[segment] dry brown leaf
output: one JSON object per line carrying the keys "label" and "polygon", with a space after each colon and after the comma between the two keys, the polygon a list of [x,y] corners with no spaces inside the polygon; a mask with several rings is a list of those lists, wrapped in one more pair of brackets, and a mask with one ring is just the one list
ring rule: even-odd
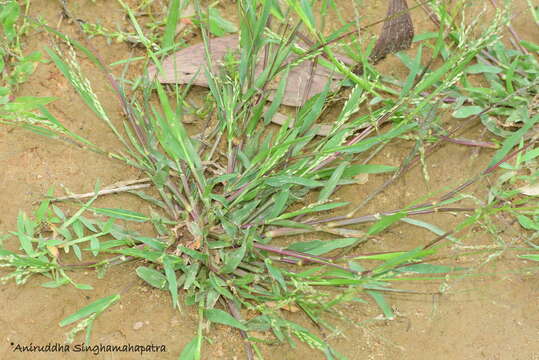
{"label": "dry brown leaf", "polygon": [[530,196],[539,196],[539,183],[534,184],[522,187],[518,189],[522,194]]}
{"label": "dry brown leaf", "polygon": [[[330,91],[338,90],[339,82],[344,77],[340,74],[333,72],[312,60],[304,61],[290,69],[283,97],[282,104],[297,107],[301,106],[313,96],[322,92],[329,81]],[[186,84],[190,83],[204,87],[208,87],[205,69],[206,60],[204,44],[199,43],[178,51],[164,60],[162,64],[164,72],[158,73],[156,66],[149,67],[148,72],[151,79],[155,78],[162,83]],[[370,57],[370,61],[375,64],[388,54],[410,48],[414,31],[406,0],[390,0],[387,16],[380,36]],[[223,60],[229,52],[239,52],[239,39],[237,34],[210,39],[208,45],[212,63],[211,73],[218,73],[223,64]],[[332,126],[316,124],[315,129],[318,135],[326,136],[330,133]],[[354,66],[353,60],[339,53],[334,53],[337,58],[348,66]],[[270,101],[272,98],[272,94],[278,87],[279,79],[275,79],[269,83],[267,88],[270,92]],[[283,124],[287,118],[278,112],[271,121],[279,125]],[[263,70],[262,54],[254,71],[258,76]],[[304,48],[309,48],[305,42],[309,40],[302,36],[303,41],[299,41],[298,45]],[[291,55],[287,60],[288,64],[296,59],[297,55]],[[293,121],[288,125],[293,127]]]}
{"label": "dry brown leaf", "polygon": [[59,251],[57,247],[53,246],[47,246],[47,248],[52,256],[55,258],[58,258],[59,255]]}
{"label": "dry brown leaf", "polygon": [[356,184],[366,184],[368,181],[369,177],[367,173],[362,173],[353,177],[356,182]]}
{"label": "dry brown leaf", "polygon": [[[282,104],[299,107],[308,99],[324,90],[326,83],[330,80],[330,90],[337,90],[339,81],[343,79],[342,74],[335,73],[321,65],[316,65],[312,60],[303,62],[291,68],[288,77]],[[204,43],[199,43],[178,51],[164,60],[162,64],[164,73],[157,74],[157,80],[163,83],[187,84],[192,81],[194,85],[208,87],[208,82],[204,69],[206,62],[204,47]],[[239,40],[238,35],[231,35],[212,39],[208,42],[212,63],[211,73],[218,73],[223,64],[223,60],[226,54],[230,52],[239,51]],[[352,65],[354,61],[341,54],[336,56],[347,65]],[[158,69],[152,65],[148,70],[150,78],[155,78]],[[260,58],[256,70],[256,74],[261,74],[264,62]],[[272,92],[277,89],[278,80],[269,84],[268,90]],[[287,62],[293,61],[297,56],[291,55]]]}

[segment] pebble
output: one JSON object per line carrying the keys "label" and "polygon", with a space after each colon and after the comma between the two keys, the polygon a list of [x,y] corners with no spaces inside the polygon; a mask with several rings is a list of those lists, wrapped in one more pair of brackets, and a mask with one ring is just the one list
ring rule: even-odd
{"label": "pebble", "polygon": [[138,330],[142,328],[144,326],[144,322],[140,321],[139,322],[135,322],[133,326],[134,331],[135,330]]}

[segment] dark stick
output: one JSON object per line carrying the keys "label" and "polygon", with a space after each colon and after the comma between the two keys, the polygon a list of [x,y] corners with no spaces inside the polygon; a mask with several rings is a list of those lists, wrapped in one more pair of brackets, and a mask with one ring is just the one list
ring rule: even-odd
{"label": "dark stick", "polygon": [[[247,357],[248,360],[254,360],[254,355],[252,345],[249,341],[248,338],[247,333],[243,330],[238,329],[242,338],[244,341],[244,346]],[[242,318],[240,313],[238,309],[234,303],[228,299],[224,298],[230,313],[235,319],[241,322]]]}
{"label": "dark stick", "polygon": [[408,7],[406,0],[391,0],[388,9],[386,19],[383,26],[382,32],[376,43],[374,48],[369,58],[374,64],[388,55],[388,54],[393,53],[410,48],[414,34],[414,30]]}

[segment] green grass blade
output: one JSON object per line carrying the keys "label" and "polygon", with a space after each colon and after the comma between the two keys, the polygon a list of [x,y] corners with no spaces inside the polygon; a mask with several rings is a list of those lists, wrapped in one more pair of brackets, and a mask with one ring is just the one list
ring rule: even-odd
{"label": "green grass blade", "polygon": [[164,48],[173,46],[174,40],[176,33],[176,26],[180,18],[180,0],[170,0],[168,6],[168,12],[166,20],[166,25],[162,40],[161,47]]}
{"label": "green grass blade", "polygon": [[348,167],[349,163],[345,161],[340,164],[335,170],[325,185],[320,192],[318,200],[320,202],[324,202],[328,200],[335,190],[339,182],[342,177],[344,170]]}
{"label": "green grass blade", "polygon": [[113,304],[120,299],[120,295],[116,294],[98,300],[84,307],[73,314],[69,316],[62,320],[59,324],[62,327],[69,325],[77,321],[87,317],[93,314],[99,314],[105,310]]}
{"label": "green grass blade", "polygon": [[194,338],[185,346],[180,355],[179,360],[195,360],[200,358],[200,347],[201,339],[197,336]]}
{"label": "green grass blade", "polygon": [[116,208],[91,208],[91,210],[97,214],[103,215],[109,217],[124,220],[138,222],[145,222],[150,220],[150,218],[140,213],[134,211]]}
{"label": "green grass blade", "polygon": [[366,291],[375,301],[382,311],[385,317],[390,320],[395,318],[395,315],[391,307],[387,302],[384,297],[383,294],[377,291],[367,290],[369,291]]}
{"label": "green grass blade", "polygon": [[228,313],[218,309],[210,309],[204,311],[204,317],[211,322],[217,323],[237,328],[244,331],[248,330],[246,326],[237,320]]}

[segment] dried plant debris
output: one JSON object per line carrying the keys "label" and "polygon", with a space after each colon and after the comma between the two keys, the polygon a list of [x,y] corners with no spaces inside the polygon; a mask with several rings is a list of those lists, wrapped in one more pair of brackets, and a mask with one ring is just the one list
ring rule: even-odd
{"label": "dried plant debris", "polygon": [[414,36],[414,30],[412,20],[410,16],[408,6],[405,0],[390,0],[386,21],[384,22],[382,32],[375,45],[375,46],[370,56],[371,63],[376,63],[391,53],[395,53],[399,51],[409,49],[411,46],[412,40]]}
{"label": "dried plant debris", "polygon": [[[290,70],[288,77],[282,104],[297,107],[302,106],[306,100],[323,91],[326,84],[330,80],[330,87],[332,91],[338,90],[339,82],[343,79],[343,75],[336,73],[325,67],[317,64],[314,60],[300,62]],[[208,81],[203,67],[207,63],[203,43],[199,43],[178,51],[165,59],[162,64],[163,72],[158,74],[155,65],[148,69],[150,78],[156,77],[161,83],[176,84],[186,84],[191,83],[199,86],[208,87]],[[383,26],[382,32],[370,56],[370,61],[375,64],[389,54],[410,48],[414,34],[414,30],[406,0],[390,0],[386,21]],[[219,68],[224,65],[225,56],[231,52],[239,52],[239,40],[238,35],[229,35],[208,40],[212,63],[211,73],[219,73]],[[353,60],[344,55],[336,53],[337,58],[350,67],[355,65]],[[263,66],[262,54],[256,68],[256,74],[261,74]],[[278,82],[274,82],[267,88],[270,92],[275,91]],[[287,61],[292,63],[297,57],[292,54]],[[308,48],[304,42],[297,42],[300,47]]]}
{"label": "dried plant debris", "polygon": [[[282,104],[297,107],[303,105],[306,100],[323,91],[329,79],[331,91],[338,90],[339,83],[343,78],[342,74],[336,73],[312,60],[308,60],[292,67],[289,73]],[[208,83],[204,69],[206,62],[204,43],[199,43],[181,50],[166,58],[162,64],[163,72],[157,74],[157,80],[163,83],[187,84],[191,82],[195,85],[208,87]],[[230,35],[209,40],[208,44],[211,56],[212,64],[211,73],[219,73],[219,68],[224,65],[225,56],[232,51],[239,51],[239,39],[237,35]],[[339,60],[348,65],[354,64],[353,60],[341,54],[337,54]],[[263,69],[263,59],[259,58],[255,74],[260,74]],[[156,66],[152,66],[148,69],[150,78],[155,77],[157,72]],[[275,91],[279,82],[269,83],[269,91]],[[297,56],[291,55],[288,60],[289,63],[295,60]],[[306,48],[305,44],[298,42],[299,46]]]}
{"label": "dried plant debris", "polygon": [[[345,77],[341,74],[334,72],[310,59],[293,66],[289,71],[284,94],[281,104],[291,106],[300,107],[309,99],[315,95],[322,92],[329,80],[330,91],[338,90],[340,82]],[[149,67],[148,74],[151,79],[156,78],[159,82],[167,84],[192,84],[208,88],[208,81],[204,67],[207,63],[204,45],[202,42],[176,52],[165,59],[162,64],[163,71],[159,73],[156,66]],[[410,48],[414,34],[413,26],[406,0],[391,0],[381,34],[370,57],[370,61],[375,64],[389,54]],[[209,70],[213,74],[220,73],[225,64],[225,59],[229,53],[238,57],[239,47],[239,38],[237,34],[210,39],[208,45],[212,66]],[[356,64],[353,60],[342,54],[335,53],[336,57],[345,64],[352,67]],[[326,136],[330,132],[331,126],[327,125],[317,125],[317,135]],[[277,112],[271,121],[282,126],[287,117]],[[260,74],[264,68],[263,54],[260,54],[255,71],[256,75]],[[271,100],[271,93],[277,89],[279,81],[273,81],[267,85]],[[310,48],[305,42],[300,40],[297,45],[305,49]],[[289,55],[288,64],[297,59],[297,55]],[[293,127],[293,122],[288,125]]]}

